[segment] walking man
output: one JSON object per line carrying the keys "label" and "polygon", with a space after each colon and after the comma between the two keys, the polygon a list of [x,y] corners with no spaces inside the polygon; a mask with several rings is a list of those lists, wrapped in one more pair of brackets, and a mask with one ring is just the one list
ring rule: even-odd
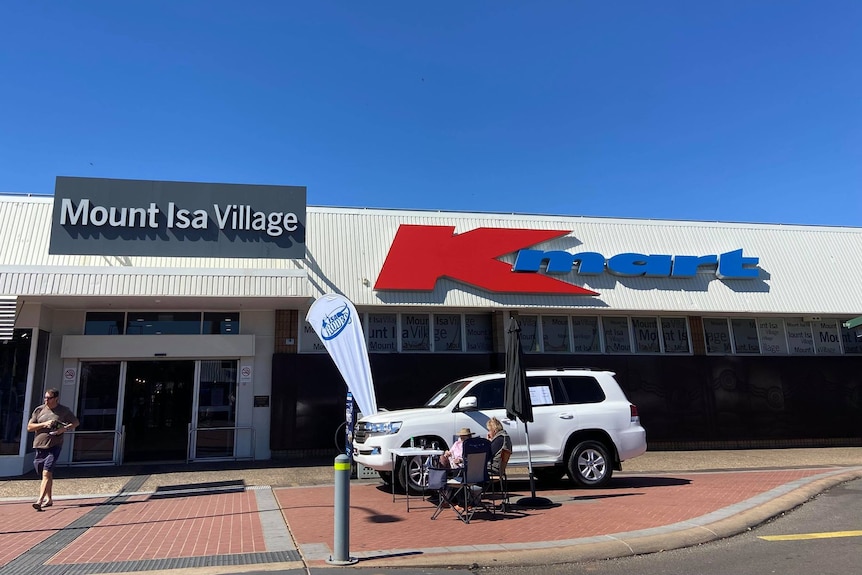
{"label": "walking man", "polygon": [[31,506],[37,511],[42,511],[46,507],[53,506],[53,468],[59,457],[65,432],[73,430],[79,425],[79,421],[69,408],[59,403],[59,389],[51,388],[46,391],[44,397],[45,403],[34,410],[27,427],[28,432],[35,432],[33,447],[36,451],[34,463],[37,474],[41,476],[40,491],[38,501]]}

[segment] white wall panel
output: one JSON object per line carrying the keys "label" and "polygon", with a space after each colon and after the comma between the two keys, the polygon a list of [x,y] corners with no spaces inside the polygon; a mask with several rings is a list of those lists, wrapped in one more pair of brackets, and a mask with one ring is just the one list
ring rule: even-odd
{"label": "white wall panel", "polygon": [[161,336],[145,335],[127,335],[120,337],[113,335],[66,335],[62,337],[61,358],[99,359],[158,358],[172,359],[185,358],[201,359],[206,358],[236,358],[255,355],[255,339],[253,335],[179,335],[170,334]]}

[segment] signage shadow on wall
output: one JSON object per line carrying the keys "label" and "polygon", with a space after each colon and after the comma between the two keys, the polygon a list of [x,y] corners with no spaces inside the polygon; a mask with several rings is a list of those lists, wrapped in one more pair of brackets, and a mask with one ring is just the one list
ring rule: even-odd
{"label": "signage shadow on wall", "polygon": [[[613,289],[619,284],[629,289],[647,291],[657,290],[662,291],[707,292],[711,283],[720,282],[733,292],[742,293],[769,293],[770,287],[767,281],[771,277],[769,273],[762,269],[758,269],[758,279],[718,279],[711,273],[701,273],[693,278],[681,278],[649,277],[643,276],[631,277],[606,274],[590,277],[590,288],[600,292]],[[577,274],[573,273],[565,276],[556,276],[561,279],[572,282],[576,281]]]}
{"label": "signage shadow on wall", "polygon": [[346,294],[327,276],[311,251],[306,246],[305,255],[305,262],[307,270],[315,275],[325,283],[325,288],[320,285],[310,275],[308,279],[309,283],[320,293],[333,293],[347,297]]}
{"label": "signage shadow on wall", "polygon": [[170,233],[163,229],[145,229],[123,230],[115,228],[89,228],[82,226],[70,226],[65,229],[69,239],[82,239],[97,240],[101,239],[113,241],[144,241],[148,240],[175,241],[216,241],[219,231],[213,226],[200,230],[172,230]]}
{"label": "signage shadow on wall", "polygon": [[767,281],[771,279],[771,274],[762,268],[759,268],[759,272],[758,277],[755,281],[747,280],[727,279],[721,280],[723,284],[731,290],[738,293],[767,293],[771,290]]}
{"label": "signage shadow on wall", "polygon": [[296,231],[289,235],[284,235],[272,238],[268,238],[264,239],[259,232],[243,230],[235,230],[229,229],[220,231],[226,238],[232,242],[237,241],[248,243],[261,243],[272,244],[280,248],[286,249],[298,245],[304,244],[306,235],[306,227],[302,224],[297,224]]}
{"label": "signage shadow on wall", "polygon": [[598,297],[566,294],[503,294],[489,291],[446,278],[439,278],[433,292],[414,292],[378,291],[377,296],[380,301],[389,304],[406,304],[425,303],[439,305],[445,305],[447,295],[454,290],[458,290],[468,295],[491,301],[499,305],[518,308],[527,305],[535,305],[547,304],[547,298],[556,298],[568,307],[573,308],[583,307],[592,309],[610,306]]}

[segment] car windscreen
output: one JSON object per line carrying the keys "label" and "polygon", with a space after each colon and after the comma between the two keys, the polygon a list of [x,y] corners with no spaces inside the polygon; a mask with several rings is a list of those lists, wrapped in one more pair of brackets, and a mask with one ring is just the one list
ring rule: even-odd
{"label": "car windscreen", "polygon": [[441,408],[449,404],[451,400],[461,392],[466,386],[470,384],[472,380],[467,379],[453,382],[445,386],[433,395],[424,405],[424,407]]}

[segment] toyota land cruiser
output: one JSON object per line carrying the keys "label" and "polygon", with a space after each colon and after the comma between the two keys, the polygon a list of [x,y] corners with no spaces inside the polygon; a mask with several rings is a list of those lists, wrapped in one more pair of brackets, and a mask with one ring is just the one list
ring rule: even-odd
{"label": "toyota land cruiser", "polygon": [[[576,484],[585,487],[601,487],[607,485],[615,469],[620,470],[623,461],[643,454],[646,450],[646,433],[640,422],[636,406],[630,403],[611,372],[584,368],[527,370],[527,379],[533,406],[534,422],[528,424],[531,460],[534,474],[540,481],[560,479],[566,472]],[[491,417],[498,417],[511,437],[514,449],[509,462],[509,467],[528,466],[525,427],[521,421],[507,417],[504,402],[505,373],[471,376],[450,383],[436,393],[420,408],[386,411],[361,418],[356,424],[354,440],[354,459],[365,466],[377,470],[387,484],[396,478],[406,490],[421,490],[424,479],[422,462],[417,456],[394,462],[390,450],[415,444],[436,445],[445,450],[453,443],[456,430],[467,426],[479,435],[484,435],[486,422]],[[402,471],[400,465],[408,465],[407,472]]]}

